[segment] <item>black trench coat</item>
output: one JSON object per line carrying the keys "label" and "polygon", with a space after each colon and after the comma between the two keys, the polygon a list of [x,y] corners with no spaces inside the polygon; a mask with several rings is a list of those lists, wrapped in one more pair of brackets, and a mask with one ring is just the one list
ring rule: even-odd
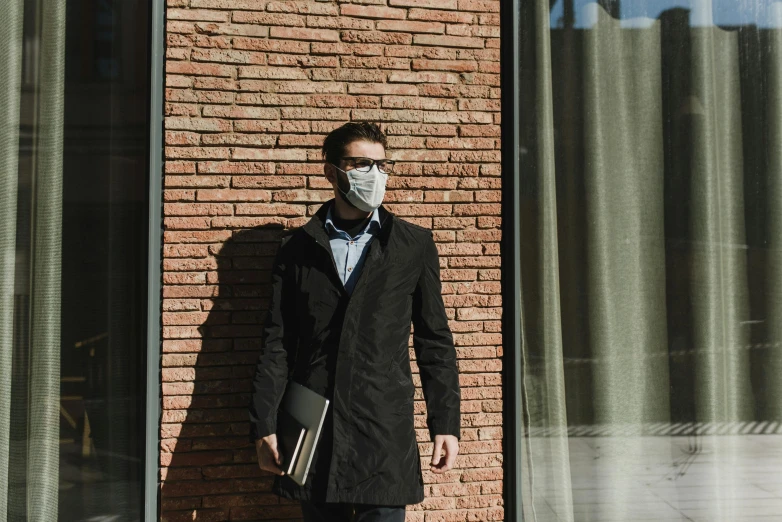
{"label": "black trench coat", "polygon": [[338,275],[324,225],[327,209],[333,201],[325,204],[307,224],[284,237],[272,273],[272,302],[263,333],[263,349],[258,361],[250,410],[250,434],[252,441],[275,432],[277,410],[289,378],[332,400],[305,486],[300,487],[287,477],[276,477],[273,491],[283,497],[320,502],[346,502],[388,505],[416,504],[424,499],[420,457],[414,429],[413,403],[414,391],[408,347],[412,321],[414,329],[413,342],[428,413],[427,420],[431,438],[439,434],[460,435],[460,393],[455,351],[442,299],[437,250],[430,231],[397,218],[383,207],[379,209],[381,228],[369,246],[367,257],[352,296],[348,295]]}

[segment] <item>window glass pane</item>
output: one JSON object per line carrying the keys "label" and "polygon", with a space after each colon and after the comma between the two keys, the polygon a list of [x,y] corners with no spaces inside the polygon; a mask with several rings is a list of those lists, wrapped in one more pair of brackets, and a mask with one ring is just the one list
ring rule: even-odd
{"label": "window glass pane", "polygon": [[525,439],[523,508],[528,520],[682,520],[733,521],[765,516],[771,521],[782,514],[782,357],[782,80],[782,2],[769,0],[729,1],[535,0],[521,3],[521,213]]}
{"label": "window glass pane", "polygon": [[2,520],[140,520],[143,503],[144,396],[148,204],[149,0],[43,2],[36,0],[10,0],[6,9],[18,9],[19,45],[0,49],[0,64],[18,71],[19,101],[2,124],[7,125],[15,112],[19,136],[14,152],[19,168],[1,171],[3,186],[13,187],[16,199],[11,241],[0,241],[2,259],[13,263],[11,304],[0,302],[0,332],[13,334],[0,337],[0,350],[8,363],[0,373],[0,387],[10,390],[8,408],[0,418],[0,441],[9,440],[8,450],[0,458],[0,471],[9,481],[1,480],[6,505]]}

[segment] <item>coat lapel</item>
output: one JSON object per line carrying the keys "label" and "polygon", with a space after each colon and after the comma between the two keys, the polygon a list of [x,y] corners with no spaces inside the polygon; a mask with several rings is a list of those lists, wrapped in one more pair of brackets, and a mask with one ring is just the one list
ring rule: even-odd
{"label": "coat lapel", "polygon": [[393,215],[382,206],[379,208],[380,232],[370,244],[368,253],[363,267],[360,273],[351,297],[357,296],[363,288],[372,277],[373,273],[387,248],[393,225]]}
{"label": "coat lapel", "polygon": [[304,231],[310,235],[319,247],[324,248],[329,257],[331,268],[325,269],[329,274],[334,284],[339,290],[342,295],[348,295],[341,280],[334,258],[333,252],[328,235],[325,230],[325,222],[329,206],[335,201],[332,199],[323,205],[309,221],[302,227]]}

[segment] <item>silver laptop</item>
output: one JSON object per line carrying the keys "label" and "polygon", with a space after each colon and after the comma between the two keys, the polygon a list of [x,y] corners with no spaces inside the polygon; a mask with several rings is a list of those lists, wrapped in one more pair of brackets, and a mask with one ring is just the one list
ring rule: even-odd
{"label": "silver laptop", "polygon": [[[297,431],[299,426],[304,430],[303,437],[296,436],[294,446],[293,458],[286,470],[289,477],[299,485],[304,485],[312,460],[316,444],[319,438],[328,408],[329,400],[307,388],[290,380],[281,405],[282,410],[296,421]],[[287,460],[284,452],[282,458]]]}

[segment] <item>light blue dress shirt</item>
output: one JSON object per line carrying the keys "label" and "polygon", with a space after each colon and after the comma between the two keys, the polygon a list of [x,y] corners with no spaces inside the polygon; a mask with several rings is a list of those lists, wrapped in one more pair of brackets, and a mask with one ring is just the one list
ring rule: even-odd
{"label": "light blue dress shirt", "polygon": [[348,233],[337,228],[332,219],[332,207],[328,212],[325,223],[325,227],[330,239],[330,244],[339,276],[348,294],[352,293],[364,264],[366,256],[369,251],[369,247],[376,231],[380,229],[380,223],[378,209],[374,211],[368,224],[356,237],[351,238]]}

